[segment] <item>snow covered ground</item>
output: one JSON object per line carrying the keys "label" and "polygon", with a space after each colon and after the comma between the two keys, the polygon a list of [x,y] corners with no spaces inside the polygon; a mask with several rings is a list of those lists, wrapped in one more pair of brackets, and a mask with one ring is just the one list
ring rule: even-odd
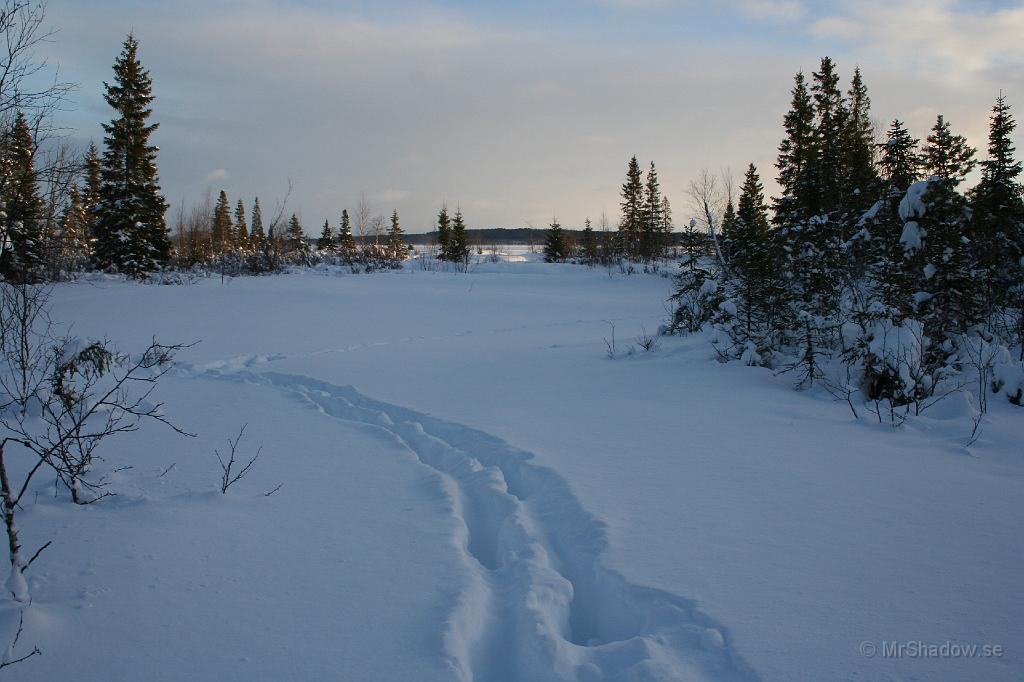
{"label": "snow covered ground", "polygon": [[[28,572],[34,601],[26,613],[22,646],[39,645],[44,655],[2,672],[13,679],[424,680],[1017,680],[1024,677],[1024,546],[1024,414],[996,398],[979,442],[967,449],[966,396],[956,396],[898,430],[853,418],[847,407],[764,370],[716,363],[706,339],[666,337],[655,352],[606,357],[612,326],[621,351],[663,322],[671,280],[653,275],[609,276],[606,270],[538,263],[532,259],[479,266],[470,274],[405,271],[353,276],[328,271],[158,287],[98,280],[57,287],[54,316],[84,336],[107,335],[128,351],[150,341],[198,341],[159,390],[171,418],[199,436],[188,440],[156,424],[109,445],[102,467],[112,470],[118,497],[77,508],[43,479],[20,516],[26,548],[55,540]],[[221,496],[214,454],[245,423],[242,456],[264,449],[250,476]],[[978,645],[974,657],[888,655],[891,644]],[[0,625],[13,633],[17,612],[5,605]],[[1002,656],[982,656],[984,645],[1001,647]]]}

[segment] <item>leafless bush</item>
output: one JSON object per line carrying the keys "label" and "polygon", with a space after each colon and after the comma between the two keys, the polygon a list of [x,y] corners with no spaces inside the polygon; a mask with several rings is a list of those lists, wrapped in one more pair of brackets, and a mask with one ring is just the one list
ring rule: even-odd
{"label": "leafless bush", "polygon": [[24,612],[19,609],[19,621],[17,629],[12,641],[2,658],[0,658],[0,670],[18,664],[27,660],[34,656],[42,654],[41,650],[35,645],[29,653],[16,657],[15,650],[22,634],[24,625],[23,620]]}
{"label": "leafless bush", "polygon": [[220,486],[222,494],[226,494],[231,485],[237,482],[246,476],[259,457],[262,451],[262,446],[258,448],[254,456],[239,470],[234,469],[236,462],[237,449],[247,427],[244,423],[235,439],[228,439],[229,449],[229,454],[226,460],[217,449],[213,450],[222,470]]}
{"label": "leafless bush", "polygon": [[[158,381],[169,369],[175,353],[187,346],[158,344],[155,340],[136,358],[116,351],[106,340],[83,343],[56,335],[49,313],[49,289],[36,285],[0,283],[0,434],[0,507],[7,532],[11,566],[7,587],[17,601],[28,602],[28,589],[22,575],[46,545],[26,561],[22,555],[15,514],[34,476],[45,467],[51,469],[68,488],[75,503],[84,504],[106,496],[103,479],[93,480],[86,477],[100,444],[110,436],[137,430],[145,419],[165,423],[178,433],[189,435],[169,421],[163,413],[162,404],[148,402]],[[24,453],[29,459],[27,466],[17,468],[20,478],[14,481],[7,468],[5,456]],[[8,453],[8,445],[17,445],[21,448]],[[93,493],[86,498],[84,489]]]}
{"label": "leafless bush", "polygon": [[654,334],[649,334],[643,326],[641,329],[641,334],[634,339],[639,347],[646,352],[653,352],[659,347],[660,343],[658,335]]}
{"label": "leafless bush", "polygon": [[609,325],[611,334],[610,341],[608,337],[603,338],[606,345],[606,354],[609,359],[614,359],[618,354],[618,350],[616,344],[615,330],[616,328],[614,324],[610,321],[605,320],[604,322]]}

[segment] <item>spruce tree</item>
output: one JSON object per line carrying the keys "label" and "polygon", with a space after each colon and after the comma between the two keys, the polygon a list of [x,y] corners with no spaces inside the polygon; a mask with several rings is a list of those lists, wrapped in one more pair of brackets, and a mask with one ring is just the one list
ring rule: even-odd
{"label": "spruce tree", "polygon": [[443,205],[441,210],[438,215],[438,224],[437,228],[438,236],[438,256],[440,260],[451,260],[450,244],[451,234],[450,219],[446,205]]}
{"label": "spruce tree", "polygon": [[250,241],[255,251],[260,251],[265,247],[266,237],[262,220],[262,215],[258,197],[255,197],[253,204],[250,234]]}
{"label": "spruce tree", "polygon": [[235,237],[236,244],[242,251],[246,251],[250,248],[249,239],[249,234],[246,222],[244,204],[241,198],[237,200],[234,216],[235,221],[233,230]]}
{"label": "spruce tree", "polygon": [[642,175],[636,156],[632,156],[628,164],[626,182],[622,185],[621,196],[621,203],[622,217],[619,230],[622,251],[627,258],[638,258],[640,254],[640,237],[643,227],[644,190]]}
{"label": "spruce tree", "polygon": [[730,272],[751,280],[758,288],[773,267],[769,259],[768,246],[770,231],[766,205],[764,199],[763,188],[755,164],[750,164],[745,174],[736,212],[730,248]]}
{"label": "spruce tree", "polygon": [[164,217],[167,205],[160,191],[156,163],[157,147],[150,144],[150,137],[159,125],[146,123],[152,112],[150,106],[153,101],[151,77],[138,60],[138,43],[133,35],[128,35],[114,67],[114,84],[105,84],[105,99],[118,116],[105,125],[105,149],[102,159],[100,198],[94,210],[96,215],[96,237],[95,259],[101,268],[113,268],[134,276],[141,276],[169,260],[170,240]]}
{"label": "spruce tree", "polygon": [[590,218],[588,216],[585,221],[582,239],[582,253],[584,261],[587,265],[592,265],[598,260],[598,245],[595,232],[594,232]]}
{"label": "spruce tree", "polygon": [[319,250],[324,251],[330,251],[334,249],[336,245],[336,241],[334,236],[333,229],[328,220],[325,220],[317,245]]}
{"label": "spruce tree", "polygon": [[302,225],[296,214],[293,213],[289,221],[286,236],[288,252],[295,254],[302,254],[305,250],[305,237]]}
{"label": "spruce tree", "polygon": [[391,227],[389,233],[389,240],[388,249],[390,258],[400,261],[404,261],[407,257],[408,253],[403,238],[404,234],[400,225],[399,218],[397,210],[393,210],[391,218]]}
{"label": "spruce tree", "polygon": [[84,172],[84,185],[81,195],[82,206],[86,214],[87,233],[90,240],[96,239],[95,225],[96,221],[95,208],[99,204],[102,181],[102,168],[99,153],[95,145],[91,143],[83,160]]}
{"label": "spruce tree", "polygon": [[781,195],[773,201],[774,209],[773,219],[776,226],[781,227],[797,225],[809,219],[813,215],[815,202],[812,195],[815,190],[815,148],[814,107],[802,72],[798,72],[795,77],[790,110],[784,118],[786,136],[779,146],[776,165]]}
{"label": "spruce tree", "polygon": [[912,278],[907,293],[912,299],[908,302],[915,317],[924,324],[924,333],[930,340],[927,362],[937,370],[949,356],[953,345],[941,343],[947,338],[954,343],[956,335],[964,332],[982,320],[981,299],[975,279],[976,262],[974,253],[965,239],[969,228],[969,212],[966,199],[956,192],[954,179],[935,176],[927,181],[927,189],[923,195],[924,206],[919,215],[910,216],[911,228],[920,238],[920,255],[907,253],[904,259],[916,265],[908,273]]}
{"label": "spruce tree", "polygon": [[655,260],[661,256],[663,220],[660,186],[654,162],[651,160],[644,191],[642,209],[642,217],[640,239],[640,256],[646,261]]}
{"label": "spruce tree", "polygon": [[231,212],[227,196],[225,191],[221,190],[218,197],[214,210],[212,229],[212,239],[214,252],[218,254],[223,253],[231,249],[232,241],[232,221]]}
{"label": "spruce tree", "polygon": [[76,270],[85,266],[89,256],[89,239],[87,213],[77,186],[71,186],[68,204],[60,220],[60,232],[59,236],[61,261],[64,266]]}
{"label": "spruce tree", "polygon": [[458,263],[463,263],[468,256],[469,250],[466,232],[466,225],[460,208],[457,208],[452,220],[449,242],[448,255],[448,260]]}
{"label": "spruce tree", "polygon": [[894,119],[887,133],[887,141],[880,144],[881,154],[879,165],[890,192],[902,193],[920,178],[921,159],[918,153],[919,140],[913,138],[899,119]]}
{"label": "spruce tree", "polygon": [[898,321],[912,314],[910,299],[916,276],[910,271],[923,266],[922,255],[906,249],[901,242],[905,227],[905,219],[900,213],[899,206],[910,186],[919,179],[921,162],[917,147],[919,141],[912,137],[898,118],[889,128],[887,141],[879,145],[881,152],[879,164],[883,181],[883,195],[878,207],[863,226],[871,239],[859,242],[858,247],[866,264],[866,272],[874,283],[876,294],[891,318]]}
{"label": "spruce tree", "polygon": [[973,169],[977,163],[975,159],[976,150],[968,144],[965,137],[953,134],[947,121],[940,113],[921,151],[922,165],[926,176],[942,178],[950,182],[955,189]]}
{"label": "spruce tree", "polygon": [[25,115],[19,110],[12,128],[3,141],[2,150],[6,179],[2,198],[5,204],[4,236],[10,243],[10,247],[3,250],[0,270],[5,278],[21,282],[36,281],[41,278],[44,259],[44,203],[39,194],[37,171],[35,164],[35,141]]}
{"label": "spruce tree", "polygon": [[352,232],[350,218],[347,209],[343,209],[341,216],[340,229],[338,240],[340,248],[343,254],[348,260],[355,256],[356,246]]}
{"label": "spruce tree", "polygon": [[736,317],[729,329],[736,351],[744,354],[748,363],[753,364],[760,361],[774,344],[769,340],[778,302],[773,279],[774,271],[770,248],[770,229],[762,185],[755,166],[750,164],[745,174],[730,235],[729,281],[736,306]]}
{"label": "spruce tree", "polygon": [[813,73],[812,92],[816,117],[815,144],[815,173],[818,189],[814,214],[836,213],[842,208],[848,190],[843,184],[847,180],[844,170],[844,145],[850,116],[839,85],[839,79],[835,63],[827,56],[821,59],[819,71]]}
{"label": "spruce tree", "polygon": [[992,110],[988,142],[988,156],[981,163],[981,179],[972,194],[973,217],[971,231],[980,263],[985,273],[985,284],[990,293],[986,307],[988,312],[1010,300],[1010,294],[1021,304],[1021,283],[1024,278],[1022,259],[1024,253],[1024,189],[1017,179],[1022,171],[1022,162],[1015,159],[1015,149],[1012,138],[1016,125],[1004,96],[1000,94]]}
{"label": "spruce tree", "polygon": [[663,195],[661,207],[661,244],[660,249],[662,253],[667,253],[673,246],[673,236],[672,209],[668,197]]}
{"label": "spruce tree", "polygon": [[723,214],[721,224],[721,231],[719,245],[727,265],[730,260],[734,241],[736,240],[737,219],[735,206],[731,195],[727,200]]}
{"label": "spruce tree", "polygon": [[843,165],[844,200],[848,202],[848,222],[852,222],[859,218],[861,213],[869,208],[876,201],[879,185],[879,177],[875,162],[874,126],[871,121],[870,110],[870,99],[859,68],[855,69],[848,95],[848,112],[842,145]]}
{"label": "spruce tree", "polygon": [[546,233],[545,239],[544,258],[546,262],[562,262],[569,256],[564,230],[555,218]]}

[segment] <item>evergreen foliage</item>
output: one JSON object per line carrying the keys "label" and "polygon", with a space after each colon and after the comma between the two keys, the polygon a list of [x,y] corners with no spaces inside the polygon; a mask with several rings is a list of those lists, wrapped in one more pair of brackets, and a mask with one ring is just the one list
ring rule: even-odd
{"label": "evergreen foliage", "polygon": [[598,242],[589,217],[585,218],[585,224],[582,237],[582,260],[588,265],[594,265],[598,260]]}
{"label": "evergreen foliage", "polygon": [[212,230],[212,237],[214,252],[219,254],[223,253],[231,248],[233,242],[232,235],[232,217],[227,195],[225,191],[221,190],[218,197],[214,210]]}
{"label": "evergreen foliage", "polygon": [[639,257],[645,261],[651,261],[661,256],[663,244],[663,231],[662,196],[660,190],[660,185],[653,160],[648,171],[641,210],[641,224],[639,242]]}
{"label": "evergreen foliage", "polygon": [[325,220],[322,230],[321,235],[318,240],[317,246],[320,251],[332,251],[337,245],[332,226],[330,224],[329,220]]}
{"label": "evergreen foliage", "polygon": [[98,203],[94,206],[96,241],[94,257],[99,267],[113,269],[139,278],[159,267],[169,258],[170,240],[164,217],[167,205],[160,191],[156,163],[157,147],[150,143],[150,137],[160,124],[147,122],[152,112],[150,106],[153,101],[151,76],[138,59],[138,41],[130,34],[124,42],[123,49],[114,66],[114,84],[105,84],[105,99],[118,116],[105,126],[105,149],[101,162],[101,183]]}
{"label": "evergreen foliage", "polygon": [[462,214],[461,209],[457,208],[451,222],[450,234],[448,242],[448,247],[445,259],[457,263],[465,263],[469,254],[469,248],[467,239],[465,222]]}
{"label": "evergreen foliage", "polygon": [[443,205],[438,215],[438,222],[437,226],[438,238],[438,256],[440,260],[451,260],[451,220],[446,205]]}
{"label": "evergreen foliage", "polygon": [[251,219],[250,242],[254,251],[260,251],[265,247],[266,239],[262,218],[262,213],[258,197],[254,199]]}
{"label": "evergreen foliage", "polygon": [[960,135],[954,135],[944,116],[939,114],[921,152],[922,166],[927,177],[938,177],[949,181],[954,188],[960,185],[977,164],[975,157],[977,151],[967,143],[966,138]]}
{"label": "evergreen foliage", "polygon": [[397,210],[393,210],[391,218],[391,226],[389,231],[388,254],[390,258],[399,261],[403,261],[407,258],[408,252],[403,239],[404,234],[400,225],[399,218]]}
{"label": "evergreen foliage", "polygon": [[351,223],[347,209],[343,209],[341,216],[340,226],[340,230],[338,238],[339,246],[343,255],[349,259],[354,258],[356,251],[356,244],[352,232]]}
{"label": "evergreen foliage", "polygon": [[[975,166],[975,150],[939,115],[923,147],[898,118],[892,122],[882,144],[874,144],[867,89],[858,69],[844,99],[834,62],[824,58],[809,90],[802,74],[797,72],[776,165],[780,195],[772,201],[774,214],[769,222],[760,179],[753,164],[747,169],[737,206],[728,200],[721,219],[723,260],[690,254],[678,276],[671,330],[713,329],[712,341],[721,357],[793,372],[799,386],[820,385],[855,408],[854,391],[858,391],[872,412],[895,423],[959,388],[974,343],[1000,348],[1000,362],[1010,362],[1010,348],[1024,360],[1024,192],[1019,180],[1022,169],[1011,140],[1015,125],[1005,98],[1000,95],[992,111],[987,158],[981,162],[981,181],[965,196],[958,189]],[[1004,379],[993,379],[985,390],[1003,391],[1011,401],[1020,401],[1021,385],[1004,387]]]}
{"label": "evergreen foliage", "polygon": [[545,237],[544,258],[546,262],[563,262],[569,257],[569,251],[564,230],[555,218],[550,225]]}
{"label": "evergreen foliage", "polygon": [[622,252],[629,258],[637,258],[640,254],[640,241],[644,223],[644,202],[645,194],[642,173],[635,155],[630,159],[627,169],[627,177],[621,191],[621,203],[622,217],[619,228],[619,235]]}
{"label": "evergreen foliage", "polygon": [[44,204],[39,192],[37,172],[35,164],[35,140],[24,113],[19,111],[10,132],[4,135],[0,148],[4,172],[3,195],[5,212],[3,228],[4,238],[8,243],[0,259],[0,271],[6,279],[22,282],[31,282],[41,280],[44,260]]}
{"label": "evergreen foliage", "polygon": [[236,246],[243,251],[248,251],[250,247],[249,233],[246,220],[244,204],[242,199],[238,199],[235,207],[233,233],[234,233]]}

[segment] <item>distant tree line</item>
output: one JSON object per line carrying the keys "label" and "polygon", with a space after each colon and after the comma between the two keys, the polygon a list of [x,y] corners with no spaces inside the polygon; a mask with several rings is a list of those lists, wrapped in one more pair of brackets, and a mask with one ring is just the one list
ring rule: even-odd
{"label": "distant tree line", "polygon": [[[58,159],[40,158],[39,150],[45,138],[41,122],[52,110],[38,111],[35,100],[23,94],[0,104],[0,275],[8,282],[32,283],[65,278],[72,273],[90,269],[121,273],[136,279],[166,267],[215,269],[236,274],[274,271],[287,264],[311,265],[325,260],[367,269],[397,267],[408,255],[397,211],[392,213],[388,230],[384,217],[374,216],[364,197],[356,208],[357,241],[347,210],[342,212],[337,229],[327,221],[318,241],[308,240],[297,213],[285,219],[283,206],[266,225],[258,198],[254,199],[249,218],[243,200],[238,199],[232,208],[225,192],[188,210],[180,207],[173,239],[166,222],[167,204],[161,192],[157,167],[157,147],[150,141],[159,124],[152,122],[152,78],[140,61],[138,40],[129,34],[114,65],[114,80],[105,86],[105,99],[116,116],[104,126],[103,151],[92,145],[80,159],[63,147]],[[65,91],[57,88],[51,101]]]}
{"label": "distant tree line", "polygon": [[244,201],[238,198],[232,210],[226,191],[221,190],[215,203],[209,197],[189,210],[179,209],[174,237],[174,265],[184,269],[199,268],[222,270],[232,274],[255,274],[279,270],[284,265],[312,266],[321,263],[340,264],[367,270],[398,267],[409,256],[397,210],[392,212],[385,235],[383,217],[372,215],[372,210],[366,199],[361,199],[356,210],[358,238],[353,234],[353,226],[348,209],[343,209],[336,226],[326,219],[317,240],[309,238],[299,216],[295,213],[284,219],[284,203],[265,228],[262,210],[258,196],[253,200],[251,216],[247,221]]}

